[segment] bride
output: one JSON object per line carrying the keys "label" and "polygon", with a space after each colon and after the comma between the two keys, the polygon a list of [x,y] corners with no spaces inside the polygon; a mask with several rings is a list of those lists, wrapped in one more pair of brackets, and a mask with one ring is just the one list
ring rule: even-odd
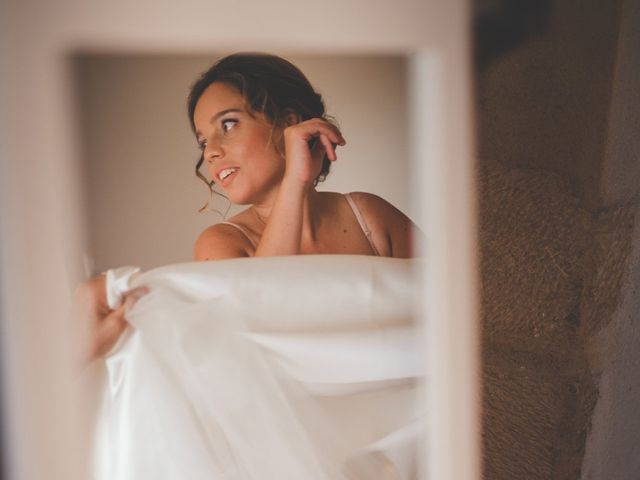
{"label": "bride", "polygon": [[[195,242],[195,261],[269,257],[248,261],[193,263],[164,267],[140,274],[130,268],[112,270],[80,286],[78,303],[91,331],[85,361],[106,358],[108,379],[104,404],[98,419],[95,479],[174,478],[266,479],[273,478],[356,479],[415,478],[421,409],[414,394],[421,373],[412,310],[411,264],[407,261],[375,259],[371,257],[412,258],[414,224],[390,203],[370,193],[342,194],[315,190],[337,159],[336,149],[347,142],[325,111],[324,103],[301,71],[283,58],[264,54],[234,54],[219,60],[193,84],[188,101],[189,121],[201,152],[196,175],[234,203],[249,206],[234,217],[205,229]],[[129,309],[150,290],[144,284],[155,289],[136,310]],[[313,255],[302,259],[301,254],[349,254],[341,258]],[[122,335],[129,323],[135,328]]]}
{"label": "bride", "polygon": [[[336,147],[346,143],[341,133],[326,115],[323,102],[304,75],[292,64],[276,56],[236,54],[223,59],[204,73],[192,87],[188,102],[189,120],[203,154],[198,165],[205,163],[211,179],[233,203],[251,206],[227,222],[215,225],[204,231],[196,243],[195,256],[197,260],[253,256],[330,253],[377,255],[403,258],[412,256],[410,220],[386,201],[372,194],[360,193],[345,195],[329,192],[318,192],[314,187],[329,174],[330,163],[337,160]],[[392,164],[381,168],[393,168]]]}
{"label": "bride", "polygon": [[[402,258],[414,257],[413,238],[417,230],[411,220],[387,201],[371,193],[355,192],[345,195],[332,192],[318,192],[315,187],[328,175],[331,163],[337,160],[337,147],[347,144],[343,135],[326,113],[323,100],[300,70],[285,59],[274,55],[238,53],[223,58],[202,74],[192,86],[188,100],[189,120],[201,153],[195,172],[212,190],[217,186],[232,203],[250,206],[229,220],[208,227],[195,242],[194,260],[216,260],[232,258],[306,254],[355,254]],[[110,350],[127,326],[125,314],[148,290],[143,286],[127,292],[119,308],[109,309],[105,293],[105,276],[99,276],[80,285],[76,302],[89,322],[85,325],[90,331],[85,359],[89,361],[101,358]],[[393,163],[378,165],[376,160],[376,168],[393,168]],[[205,165],[209,179],[199,170]]]}

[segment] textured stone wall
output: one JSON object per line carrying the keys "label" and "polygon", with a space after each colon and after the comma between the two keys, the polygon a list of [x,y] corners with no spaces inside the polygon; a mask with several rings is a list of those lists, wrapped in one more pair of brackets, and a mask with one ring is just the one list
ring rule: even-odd
{"label": "textured stone wall", "polygon": [[584,208],[573,192],[570,182],[559,175],[545,170],[506,166],[498,162],[484,162],[480,166],[480,236],[482,279],[484,390],[484,438],[486,479],[579,479],[586,436],[598,393],[592,370],[594,357],[589,347],[591,339],[610,322],[619,302],[623,276],[630,250],[634,211],[630,208],[614,208],[594,213]]}
{"label": "textured stone wall", "polygon": [[[491,62],[477,77],[481,266],[483,323],[483,422],[485,479],[638,479],[640,451],[633,439],[640,440],[640,421],[631,420],[633,399],[640,399],[640,382],[634,366],[640,365],[640,324],[640,302],[632,303],[633,279],[640,278],[640,254],[640,240],[632,241],[640,210],[639,195],[613,195],[607,177],[625,178],[624,186],[640,185],[640,181],[626,178],[626,166],[640,162],[638,155],[613,162],[607,155],[611,141],[624,142],[625,118],[610,108],[621,75],[614,75],[621,37],[619,30],[621,5],[630,1],[558,0],[552,3],[549,27],[544,34]],[[629,148],[617,148],[628,156]]]}

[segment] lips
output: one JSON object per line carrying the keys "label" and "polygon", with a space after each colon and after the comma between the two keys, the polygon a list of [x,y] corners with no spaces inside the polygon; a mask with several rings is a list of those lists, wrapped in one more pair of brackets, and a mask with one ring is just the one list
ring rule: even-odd
{"label": "lips", "polygon": [[233,178],[235,174],[239,169],[238,167],[226,167],[221,169],[216,172],[216,177],[221,185],[225,185],[229,183]]}

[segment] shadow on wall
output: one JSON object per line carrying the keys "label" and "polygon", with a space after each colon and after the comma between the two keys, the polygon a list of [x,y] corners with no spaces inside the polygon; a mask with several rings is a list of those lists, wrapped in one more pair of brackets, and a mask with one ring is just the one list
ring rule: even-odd
{"label": "shadow on wall", "polygon": [[473,25],[475,38],[474,53],[476,67],[479,71],[486,69],[492,61],[496,60],[509,51],[544,33],[548,27],[551,5],[549,0],[529,0],[507,1],[475,0],[474,5],[474,20]]}

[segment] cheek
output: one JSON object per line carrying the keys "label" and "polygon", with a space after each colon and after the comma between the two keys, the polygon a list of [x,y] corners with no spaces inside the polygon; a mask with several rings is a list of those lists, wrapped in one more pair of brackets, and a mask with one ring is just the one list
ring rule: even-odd
{"label": "cheek", "polygon": [[246,158],[260,159],[265,162],[271,163],[276,162],[281,158],[280,154],[274,143],[273,139],[270,139],[268,134],[257,137],[251,142],[244,145],[243,153],[248,157]]}
{"label": "cheek", "polygon": [[271,141],[271,146],[270,144],[271,149],[274,153],[280,157],[284,158],[285,148],[284,135],[282,130],[275,129],[272,136]]}
{"label": "cheek", "polygon": [[272,162],[284,162],[285,154],[284,137],[275,132],[271,138],[267,137],[264,147],[264,152],[266,156],[270,157]]}
{"label": "cheek", "polygon": [[256,139],[260,138],[260,142],[263,152],[270,154],[276,153],[279,151],[283,151],[284,141],[283,131],[277,127],[275,128],[268,124],[261,125],[259,135],[256,135]]}

